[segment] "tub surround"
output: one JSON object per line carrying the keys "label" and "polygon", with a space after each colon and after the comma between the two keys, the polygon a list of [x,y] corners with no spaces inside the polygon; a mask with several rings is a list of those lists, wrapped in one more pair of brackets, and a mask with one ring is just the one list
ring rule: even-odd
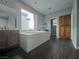
{"label": "tub surround", "polygon": [[43,31],[25,31],[27,32],[21,31],[20,34],[20,47],[27,52],[29,52],[36,48],[37,47],[50,39],[50,37],[49,39],[50,35],[49,32]]}

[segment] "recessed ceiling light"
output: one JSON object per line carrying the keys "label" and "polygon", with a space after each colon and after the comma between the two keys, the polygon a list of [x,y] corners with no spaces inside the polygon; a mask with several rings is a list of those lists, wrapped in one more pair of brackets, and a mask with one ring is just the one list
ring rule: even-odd
{"label": "recessed ceiling light", "polygon": [[37,4],[37,1],[35,1],[34,4]]}
{"label": "recessed ceiling light", "polygon": [[50,6],[49,10],[53,9],[51,8]]}

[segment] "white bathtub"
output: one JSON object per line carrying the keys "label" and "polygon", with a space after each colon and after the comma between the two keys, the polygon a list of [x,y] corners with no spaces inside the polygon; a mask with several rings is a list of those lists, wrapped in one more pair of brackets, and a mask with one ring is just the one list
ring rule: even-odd
{"label": "white bathtub", "polygon": [[20,44],[21,48],[25,50],[27,52],[29,52],[43,43],[49,40],[50,38],[49,39],[50,35],[48,32],[44,31],[31,31],[29,32],[23,31],[21,32],[20,33]]}

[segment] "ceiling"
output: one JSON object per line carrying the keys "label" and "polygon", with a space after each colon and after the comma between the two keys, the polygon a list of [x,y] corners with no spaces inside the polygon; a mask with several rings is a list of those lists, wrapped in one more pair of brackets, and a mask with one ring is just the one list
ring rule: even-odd
{"label": "ceiling", "polygon": [[44,15],[50,14],[51,12],[55,12],[69,7],[72,7],[73,0],[21,0],[36,10]]}
{"label": "ceiling", "polygon": [[0,17],[8,18],[10,16],[16,16],[17,14],[15,9],[9,7],[2,4],[0,4]]}

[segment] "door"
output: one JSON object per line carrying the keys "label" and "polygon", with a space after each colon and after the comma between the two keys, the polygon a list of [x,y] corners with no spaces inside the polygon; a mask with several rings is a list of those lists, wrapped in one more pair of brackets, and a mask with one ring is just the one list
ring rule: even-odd
{"label": "door", "polygon": [[71,15],[64,15],[66,16],[61,16],[59,21],[60,27],[59,25],[60,29],[60,33],[59,31],[60,35],[59,33],[60,37],[60,38],[65,39],[70,39],[71,35]]}

